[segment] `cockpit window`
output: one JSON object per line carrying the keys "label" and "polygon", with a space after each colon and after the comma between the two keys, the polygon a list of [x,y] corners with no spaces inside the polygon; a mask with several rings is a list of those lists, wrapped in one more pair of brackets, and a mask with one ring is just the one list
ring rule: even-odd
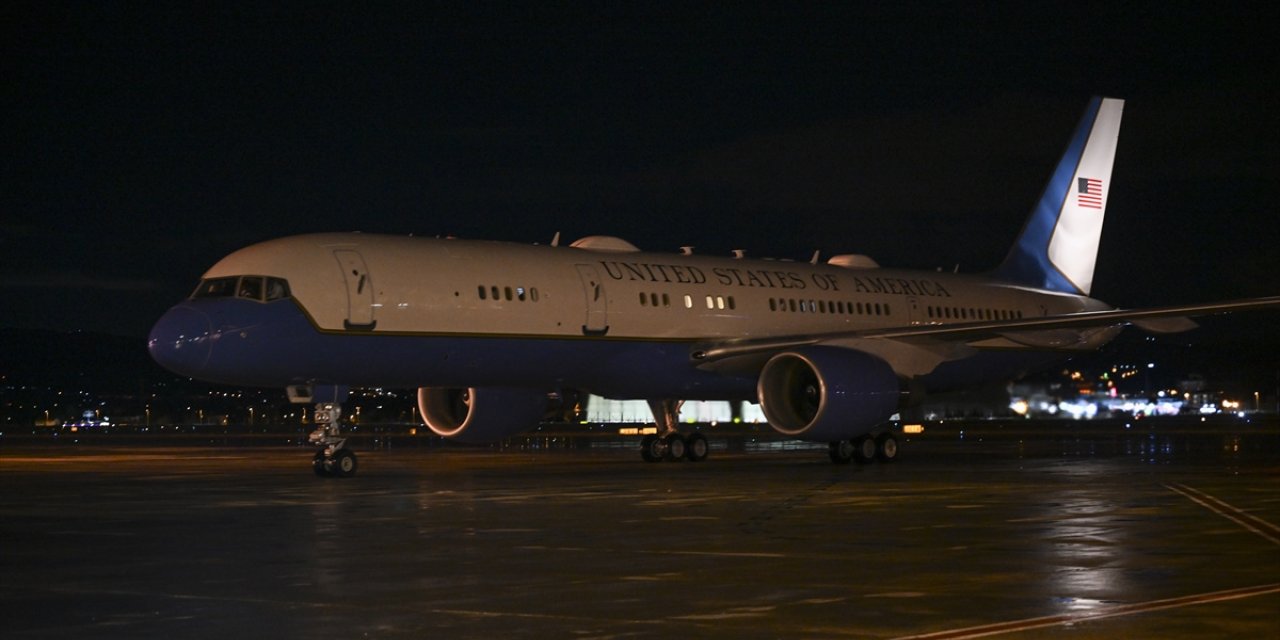
{"label": "cockpit window", "polygon": [[290,297],[290,290],[287,281],[280,278],[257,276],[207,278],[201,282],[191,297],[196,298],[234,297],[262,302],[269,302]]}
{"label": "cockpit window", "polygon": [[266,282],[266,301],[268,302],[289,297],[290,293],[288,283],[284,279],[267,277]]}
{"label": "cockpit window", "polygon": [[235,277],[226,277],[224,278],[213,278],[202,281],[193,295],[195,298],[218,297],[232,297],[235,293],[236,284],[239,278]]}
{"label": "cockpit window", "polygon": [[237,297],[255,300],[261,300],[263,291],[263,278],[254,276],[246,276],[240,278],[240,283],[237,293]]}

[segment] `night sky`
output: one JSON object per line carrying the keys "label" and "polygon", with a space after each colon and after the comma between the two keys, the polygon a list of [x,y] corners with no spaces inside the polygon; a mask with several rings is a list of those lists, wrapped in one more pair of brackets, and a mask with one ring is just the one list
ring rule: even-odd
{"label": "night sky", "polygon": [[189,293],[205,269],[239,246],[294,233],[349,230],[539,242],[596,234],[619,235],[648,250],[724,253],[806,259],[813,253],[866,253],[887,266],[982,272],[1002,260],[1091,95],[1127,99],[1094,295],[1117,306],[1134,307],[1280,294],[1280,173],[1274,23],[1260,5],[1031,3],[1035,8],[938,8],[910,2],[889,7],[746,3],[628,3],[624,9],[481,6],[431,8],[375,3],[145,5],[94,3],[9,3],[0,11],[3,171],[0,175],[0,327],[45,327],[142,337],[162,311]]}

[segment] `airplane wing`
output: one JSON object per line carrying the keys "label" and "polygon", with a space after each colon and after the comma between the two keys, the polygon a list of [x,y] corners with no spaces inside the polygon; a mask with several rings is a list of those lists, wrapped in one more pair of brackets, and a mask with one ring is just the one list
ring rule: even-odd
{"label": "airplane wing", "polygon": [[1019,342],[1054,342],[1062,331],[1132,325],[1156,333],[1175,333],[1192,329],[1197,326],[1189,317],[1276,308],[1280,307],[1280,296],[1274,296],[1221,302],[1140,309],[1115,309],[1009,320],[940,324],[929,324],[753,339],[700,343],[691,350],[691,358],[695,361],[708,363],[739,356],[758,355],[786,349],[822,343],[853,343],[870,340],[890,340],[919,344],[934,343],[966,343],[993,338],[1006,338]]}

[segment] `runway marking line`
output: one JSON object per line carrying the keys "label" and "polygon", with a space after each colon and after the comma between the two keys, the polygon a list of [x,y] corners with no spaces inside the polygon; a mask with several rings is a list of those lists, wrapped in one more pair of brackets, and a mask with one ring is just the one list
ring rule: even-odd
{"label": "runway marking line", "polygon": [[1175,483],[1162,485],[1166,488],[1185,497],[1199,505],[1225,518],[1234,522],[1250,532],[1254,533],[1276,545],[1280,545],[1280,527],[1250,514],[1200,490],[1184,485]]}
{"label": "runway marking line", "polygon": [[51,457],[22,457],[0,458],[0,462],[16,464],[84,463],[117,462],[140,462],[190,460],[246,460],[249,456],[237,455],[211,455],[193,456],[170,454],[142,454],[130,455],[108,454],[84,454],[82,455]]}
{"label": "runway marking line", "polygon": [[986,637],[1049,627],[1070,625],[1083,622],[1169,609],[1248,598],[1276,593],[1280,593],[1280,583],[1269,584],[1128,604],[1111,606],[1090,612],[1063,614],[1003,622],[915,635],[901,636],[893,640],[962,640]]}
{"label": "runway marking line", "polygon": [[[112,589],[84,589],[64,587],[41,588],[47,592],[81,596],[94,596],[107,595],[193,601],[228,602],[263,605],[272,605],[316,609],[339,609],[362,610],[361,606],[338,602],[314,602],[294,600],[174,593],[163,593],[147,591]],[[650,625],[661,624],[666,621],[660,618],[650,619],[614,619],[547,613],[500,611],[448,608],[433,608],[427,609],[405,608],[404,610],[417,613],[422,612],[480,618],[515,618],[577,621],[582,622],[620,624],[643,624]]]}
{"label": "runway marking line", "polygon": [[703,551],[673,550],[639,550],[638,553],[654,555],[671,555],[694,556],[717,557],[750,558],[764,558],[768,559],[781,558],[788,558],[787,554],[770,552],[725,552]]}

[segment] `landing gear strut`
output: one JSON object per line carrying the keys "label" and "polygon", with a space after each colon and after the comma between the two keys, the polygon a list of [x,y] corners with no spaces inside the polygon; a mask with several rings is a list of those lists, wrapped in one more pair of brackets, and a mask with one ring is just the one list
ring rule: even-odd
{"label": "landing gear strut", "polygon": [[705,460],[709,453],[709,445],[705,436],[696,432],[687,436],[681,435],[676,429],[680,407],[684,404],[682,400],[648,400],[660,433],[648,435],[642,440],[641,451],[642,458],[648,462],[689,460],[696,463]]}
{"label": "landing gear strut", "polygon": [[346,439],[340,436],[339,422],[341,413],[340,405],[333,403],[316,403],[314,416],[317,427],[309,436],[309,441],[319,447],[313,459],[313,469],[317,476],[326,477],[349,477],[355,474],[358,464],[356,454],[345,446]]}

